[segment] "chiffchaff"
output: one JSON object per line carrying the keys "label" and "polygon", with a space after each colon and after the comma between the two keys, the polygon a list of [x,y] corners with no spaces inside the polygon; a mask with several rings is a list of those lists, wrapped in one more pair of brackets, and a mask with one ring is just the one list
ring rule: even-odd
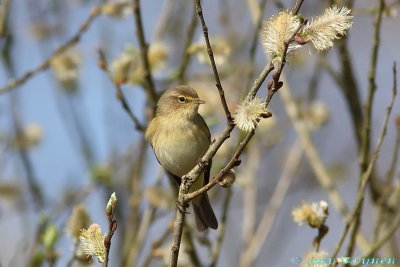
{"label": "chiffchaff", "polygon": [[[199,98],[195,90],[187,86],[182,85],[166,91],[160,98],[157,104],[156,115],[150,123],[145,134],[145,138],[151,145],[160,164],[165,168],[169,175],[175,179],[180,185],[181,177],[189,172],[199,161],[209,147],[210,143],[210,132],[204,120],[198,112],[199,105],[205,102]],[[217,229],[218,223],[211,206],[206,191],[192,200],[196,228],[201,232],[208,228]],[[198,177],[191,187],[190,192],[196,191],[208,182],[210,173],[209,165],[205,172]]]}

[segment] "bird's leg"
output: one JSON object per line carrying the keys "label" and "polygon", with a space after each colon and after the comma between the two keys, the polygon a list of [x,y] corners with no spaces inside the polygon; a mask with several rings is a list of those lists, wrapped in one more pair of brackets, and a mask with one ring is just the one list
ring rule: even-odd
{"label": "bird's leg", "polygon": [[178,210],[183,213],[188,214],[189,214],[191,213],[186,211],[186,210],[189,206],[189,204],[187,203],[181,202],[183,201],[176,200],[176,205]]}

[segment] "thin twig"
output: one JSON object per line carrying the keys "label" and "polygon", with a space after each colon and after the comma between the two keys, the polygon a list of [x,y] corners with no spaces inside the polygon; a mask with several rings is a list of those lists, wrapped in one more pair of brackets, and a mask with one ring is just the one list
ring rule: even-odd
{"label": "thin twig", "polygon": [[297,1],[294,8],[292,10],[292,14],[297,15],[304,1],[305,0],[297,0]]}
{"label": "thin twig", "polygon": [[214,77],[216,82],[216,86],[220,95],[221,102],[226,116],[227,120],[228,123],[232,123],[232,117],[230,112],[225,98],[225,94],[221,84],[217,68],[215,62],[212,49],[208,35],[208,29],[205,22],[203,15],[201,4],[200,0],[195,0],[195,4],[196,12],[198,15],[201,23],[204,36],[207,48],[207,50],[210,60],[213,71]]}
{"label": "thin twig", "polygon": [[379,0],[379,9],[377,17],[375,21],[375,29],[374,33],[373,46],[371,56],[371,60],[369,72],[368,76],[369,86],[368,94],[367,99],[365,106],[365,117],[363,139],[361,153],[361,171],[364,172],[368,165],[370,137],[371,133],[371,129],[372,111],[374,96],[377,87],[376,84],[376,75],[378,55],[379,50],[380,40],[381,23],[384,9],[385,5],[384,0]]}
{"label": "thin twig", "polygon": [[[371,57],[371,61],[370,70],[368,75],[369,81],[369,87],[367,101],[365,108],[365,116],[363,128],[362,139],[360,154],[361,160],[360,165],[361,173],[364,174],[367,169],[370,155],[370,147],[372,116],[372,109],[375,91],[376,91],[376,80],[375,82],[379,47],[380,45],[379,35],[380,36],[382,18],[385,7],[385,0],[380,0],[379,5],[378,15],[375,22],[375,28],[373,46]],[[352,232],[350,235],[350,240],[346,254],[347,257],[351,257],[353,253],[355,245],[355,237],[357,233],[361,223],[361,218],[363,202],[363,199],[361,200],[359,211],[356,215]],[[362,181],[360,179],[359,186],[359,190],[357,194],[360,193],[361,188],[360,187]],[[370,187],[374,187],[375,181]],[[368,179],[371,180],[372,176]]]}
{"label": "thin twig", "polygon": [[[367,168],[363,174],[362,173],[360,189],[358,191],[356,200],[355,205],[353,211],[347,221],[344,229],[340,237],[339,241],[334,250],[332,258],[336,257],[338,254],[351,225],[356,218],[360,216],[362,205],[365,195],[365,189],[370,179],[372,170],[376,161],[379,156],[380,150],[383,143],[384,137],[386,136],[387,126],[391,113],[394,102],[397,92],[397,87],[398,86],[394,85],[392,91],[392,95],[389,106],[387,107],[385,116],[382,127],[375,150],[371,157],[370,161]],[[394,63],[393,70],[394,75],[396,75],[396,66]]]}
{"label": "thin twig", "polygon": [[151,71],[151,67],[149,62],[148,53],[148,45],[145,40],[145,35],[143,26],[141,13],[140,0],[132,0],[132,7],[135,20],[136,32],[136,36],[138,40],[140,51],[141,58],[144,69],[144,73],[146,92],[148,97],[148,101],[149,101],[153,109],[155,109],[158,97],[156,91]]}
{"label": "thin twig", "polygon": [[[389,199],[394,193],[393,181],[396,173],[398,164],[397,165],[400,148],[400,125],[396,124],[396,138],[395,143],[393,147],[393,152],[389,169],[386,174],[386,179],[384,188],[383,193],[381,198],[378,202],[379,207],[376,221],[375,226],[374,233],[373,242],[377,242],[379,238],[380,230],[386,225],[385,218],[388,211],[387,207],[388,203],[387,203]],[[393,84],[397,84],[396,78]]]}
{"label": "thin twig", "polygon": [[24,75],[19,78],[10,81],[7,85],[0,89],[0,94],[5,93],[23,84],[35,75],[49,68],[51,60],[57,55],[62,53],[75,44],[78,43],[82,35],[87,31],[89,27],[92,23],[101,13],[100,7],[94,7],[91,11],[89,16],[83,23],[79,28],[79,30],[66,42],[54,51],[49,58],[48,58],[34,69],[25,73]]}
{"label": "thin twig", "polygon": [[105,71],[113,84],[115,88],[116,93],[116,97],[120,102],[123,108],[127,113],[134,124],[136,129],[139,131],[143,132],[147,128],[146,127],[142,125],[138,118],[136,117],[132,111],[122,90],[121,85],[114,81],[109,70],[107,61],[103,50],[99,49],[98,53],[99,55],[99,60],[98,64],[101,69]]}

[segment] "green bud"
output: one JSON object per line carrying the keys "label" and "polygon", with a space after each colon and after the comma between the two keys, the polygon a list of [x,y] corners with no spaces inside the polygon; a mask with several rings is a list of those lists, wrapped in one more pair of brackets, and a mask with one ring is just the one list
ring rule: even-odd
{"label": "green bud", "polygon": [[54,224],[50,224],[43,233],[42,236],[42,241],[43,245],[46,249],[51,250],[53,249],[54,245],[57,240],[59,236],[59,232],[55,225]]}
{"label": "green bud", "polygon": [[112,193],[107,204],[106,208],[106,212],[107,216],[111,216],[114,211],[115,208],[117,203],[117,200],[115,192],[113,193]]}

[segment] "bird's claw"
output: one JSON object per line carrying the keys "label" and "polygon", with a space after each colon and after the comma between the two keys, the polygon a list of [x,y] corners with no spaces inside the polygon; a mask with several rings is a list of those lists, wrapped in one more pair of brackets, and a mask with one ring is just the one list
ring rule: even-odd
{"label": "bird's claw", "polygon": [[191,214],[185,210],[189,207],[189,204],[187,203],[183,203],[178,200],[176,202],[177,209],[181,212],[187,214]]}

